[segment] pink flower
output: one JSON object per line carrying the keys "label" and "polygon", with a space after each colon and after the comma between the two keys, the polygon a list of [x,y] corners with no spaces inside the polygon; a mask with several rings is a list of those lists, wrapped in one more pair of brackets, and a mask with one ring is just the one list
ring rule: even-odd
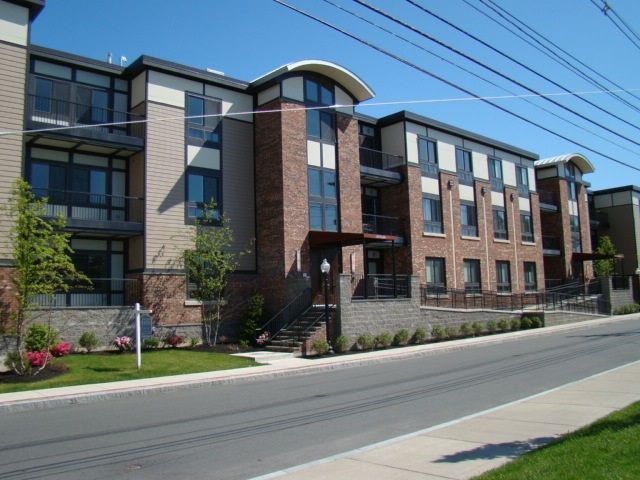
{"label": "pink flower", "polygon": [[130,337],[126,336],[121,336],[123,337],[116,337],[112,342],[120,351],[124,351],[132,348],[132,340]]}
{"label": "pink flower", "polygon": [[61,357],[67,355],[71,350],[71,345],[67,342],[62,342],[53,346],[50,351],[54,358],[55,357]]}
{"label": "pink flower", "polygon": [[31,366],[37,367],[41,367],[45,365],[52,357],[48,351],[44,350],[39,352],[26,352],[27,360]]}

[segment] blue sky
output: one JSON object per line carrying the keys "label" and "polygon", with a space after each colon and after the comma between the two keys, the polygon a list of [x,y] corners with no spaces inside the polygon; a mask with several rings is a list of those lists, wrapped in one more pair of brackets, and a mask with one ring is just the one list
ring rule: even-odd
{"label": "blue sky", "polygon": [[[104,60],[110,51],[116,60],[123,54],[132,62],[142,53],[196,67],[210,67],[242,80],[251,80],[281,65],[303,59],[320,59],[336,62],[360,76],[377,93],[372,102],[463,98],[467,95],[268,0],[49,0],[33,26],[32,43]],[[589,0],[494,0],[495,2],[593,68],[627,89],[635,89],[636,98],[620,93],[640,110],[640,53]],[[587,177],[594,189],[640,183],[640,173],[606,159],[474,100],[358,108],[364,114],[379,116],[405,109],[538,153],[541,158],[571,152],[581,152],[595,164],[596,172]],[[488,12],[479,0],[416,0],[431,10],[573,91],[591,91],[597,88],[559,66],[469,6]],[[292,4],[337,25],[483,96],[505,95],[505,91],[488,84],[390,36],[320,0],[286,0]],[[559,89],[400,0],[368,0],[375,5],[542,93],[558,93]],[[502,99],[495,102],[564,135],[622,161],[640,167],[640,146],[607,132],[538,98],[530,100],[604,137],[606,141],[552,116],[519,99]],[[640,113],[605,94],[597,94],[584,97],[632,124],[628,125],[569,96],[554,99],[640,144]],[[484,76],[518,94],[530,93],[394,24],[348,0],[330,0]],[[640,3],[636,0],[611,0],[612,8],[640,34]]]}

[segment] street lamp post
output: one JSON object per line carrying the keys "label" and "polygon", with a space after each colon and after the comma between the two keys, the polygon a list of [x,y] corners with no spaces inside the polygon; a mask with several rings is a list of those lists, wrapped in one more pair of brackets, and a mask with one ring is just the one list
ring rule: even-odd
{"label": "street lamp post", "polygon": [[325,314],[326,332],[327,342],[329,346],[329,353],[333,353],[330,331],[329,308],[329,279],[330,265],[326,258],[322,262],[320,268],[323,275],[324,287],[325,310]]}

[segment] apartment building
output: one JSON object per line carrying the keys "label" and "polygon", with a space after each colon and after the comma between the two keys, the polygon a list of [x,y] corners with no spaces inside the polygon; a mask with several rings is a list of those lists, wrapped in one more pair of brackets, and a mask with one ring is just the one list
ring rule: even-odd
{"label": "apartment building", "polygon": [[[535,153],[406,111],[375,119],[355,112],[354,106],[375,96],[366,82],[340,65],[318,60],[294,61],[250,82],[144,55],[125,67],[29,44],[29,28],[45,2],[37,0],[0,0],[0,130],[25,133],[0,136],[0,194],[5,202],[17,177],[27,178],[37,196],[47,198],[49,215],[63,215],[72,234],[73,262],[95,282],[93,290],[73,290],[54,299],[54,307],[88,312],[95,307],[123,307],[138,301],[154,311],[154,321],[164,325],[198,325],[201,306],[189,296],[189,285],[179,259],[207,202],[216,201],[215,220],[227,216],[235,235],[234,251],[241,253],[239,269],[230,277],[226,315],[237,323],[248,297],[257,290],[265,295],[268,312],[275,313],[295,299],[324,302],[320,264],[325,257],[331,265],[330,291],[341,273],[350,273],[353,298],[408,297],[412,275],[433,294],[457,289],[471,295],[481,292],[524,293],[544,288],[546,267],[556,268],[543,252],[544,212],[538,184],[551,182],[548,163],[538,167]],[[3,304],[10,305],[11,252],[7,240],[9,221],[3,216],[0,249]],[[590,170],[575,156],[556,167],[567,207],[572,209],[565,174],[560,165],[577,165],[576,188],[582,188],[581,175]],[[588,229],[588,216],[579,205],[579,219]],[[231,336],[235,322],[228,322]]]}

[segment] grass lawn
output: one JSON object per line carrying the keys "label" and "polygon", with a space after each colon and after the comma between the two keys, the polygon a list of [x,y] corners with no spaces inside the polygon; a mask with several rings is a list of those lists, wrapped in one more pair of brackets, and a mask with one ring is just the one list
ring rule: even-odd
{"label": "grass lawn", "polygon": [[0,393],[96,383],[210,371],[253,366],[257,364],[250,359],[232,356],[228,354],[203,351],[195,351],[180,349],[165,349],[142,352],[142,368],[137,371],[135,353],[98,353],[69,355],[55,361],[65,364],[67,368],[65,372],[46,379],[46,371],[42,373],[44,378],[30,377],[29,382],[22,379],[15,381],[13,376],[0,375]]}
{"label": "grass lawn", "polygon": [[640,479],[640,401],[623,410],[610,415],[596,422],[535,451],[529,453],[502,467],[477,477],[477,480],[502,480],[577,479],[584,480],[605,479],[609,480]]}

